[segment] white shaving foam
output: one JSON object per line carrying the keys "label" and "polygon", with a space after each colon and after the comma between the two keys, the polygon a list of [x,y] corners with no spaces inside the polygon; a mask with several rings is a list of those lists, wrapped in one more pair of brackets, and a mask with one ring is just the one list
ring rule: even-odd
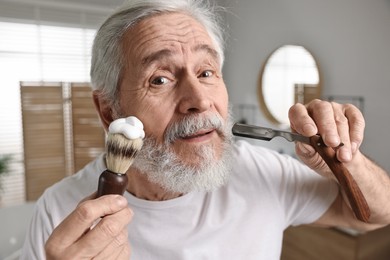
{"label": "white shaving foam", "polygon": [[115,134],[120,133],[118,134],[122,134],[129,139],[135,139],[140,138],[144,139],[145,135],[142,122],[137,118],[133,116],[129,116],[131,117],[124,118],[120,118],[113,121],[109,126],[109,133]]}

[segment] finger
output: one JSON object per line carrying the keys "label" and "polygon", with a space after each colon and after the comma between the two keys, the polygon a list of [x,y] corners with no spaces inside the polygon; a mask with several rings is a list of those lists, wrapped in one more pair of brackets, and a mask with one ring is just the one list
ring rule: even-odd
{"label": "finger", "polygon": [[295,151],[296,149],[296,154],[303,160],[302,158],[311,158],[317,153],[314,147],[310,145],[302,143],[303,142],[296,142]]}
{"label": "finger", "polygon": [[292,130],[305,136],[312,136],[316,134],[317,134],[318,130],[315,123],[309,114],[307,108],[303,105],[299,103],[297,103],[290,108],[288,113],[291,126]]}
{"label": "finger", "polygon": [[[95,191],[95,192],[81,200],[78,204],[79,205],[85,201],[95,199],[96,197],[97,191]],[[85,229],[82,235],[87,234],[85,233],[89,232],[90,228],[86,228],[88,229]],[[96,219],[95,223],[97,221]]]}
{"label": "finger", "polygon": [[127,226],[130,222],[133,214],[130,208],[126,207],[115,213],[110,215],[107,215],[91,230],[74,245],[73,250],[82,250],[94,256],[103,252],[105,248],[112,243],[118,243],[118,239],[119,237],[119,242],[123,240],[127,240],[127,236],[120,235],[123,230],[127,229]]}
{"label": "finger", "polygon": [[[330,147],[337,147],[341,143],[338,131],[338,123],[335,119],[335,108],[340,109],[339,107],[335,106],[328,102],[324,101],[319,101],[308,107],[309,113],[311,113],[312,117],[316,124],[318,129],[318,132],[322,138],[325,144]],[[340,117],[339,120],[345,119]]]}
{"label": "finger", "polygon": [[121,251],[120,249],[119,254],[118,257],[117,255],[115,259],[122,260],[126,260],[130,259],[131,252],[131,248],[129,243],[125,244],[127,245],[122,246]]}
{"label": "finger", "polygon": [[342,162],[348,162],[352,159],[352,155],[357,151],[360,146],[363,139],[364,133],[364,129],[365,125],[363,116],[359,110],[355,106],[348,104],[343,105],[343,114],[339,117],[345,117],[347,122],[343,124],[343,128],[339,126],[339,131],[341,139],[344,144],[344,146],[337,150],[337,158]]}
{"label": "finger", "polygon": [[[89,200],[91,200],[96,199],[97,191],[95,191],[95,192],[81,200],[78,204],[79,205],[83,202]],[[91,227],[90,227],[86,229],[85,229],[82,235],[83,235],[89,232],[89,231]],[[92,225],[93,227],[96,223],[97,225],[97,222],[100,220],[95,220],[95,221]]]}
{"label": "finger", "polygon": [[300,142],[297,142],[295,150],[296,150],[296,153],[303,163],[307,165],[314,170],[326,177],[331,177],[334,175],[329,172],[329,169],[325,162],[322,158],[315,150],[312,146],[309,146],[304,144]]}
{"label": "finger", "polygon": [[336,123],[337,127],[337,130],[341,141],[343,145],[336,148],[335,147],[336,151],[338,160],[342,162],[346,162],[350,161],[352,157],[350,139],[350,129],[348,120],[345,114],[345,111],[344,106],[335,103],[331,103],[334,108],[333,110],[334,112],[334,119]]}
{"label": "finger", "polygon": [[[297,132],[303,135],[308,136],[312,136],[316,134],[317,130],[316,126],[314,122],[308,113],[307,109],[303,104],[297,103],[290,108],[289,113],[289,117],[292,131]],[[314,148],[311,145],[302,143],[296,143],[296,152],[299,157],[304,158],[308,158],[314,155],[316,152]]]}
{"label": "finger", "polygon": [[122,196],[118,195],[108,195],[100,197],[94,200],[88,200],[83,202],[79,204],[75,210],[67,217],[64,220],[53,232],[51,238],[53,240],[59,240],[52,242],[61,244],[65,248],[71,245],[77,241],[94,222],[102,216],[113,214],[126,207],[127,207],[127,203],[126,199]]}
{"label": "finger", "polygon": [[355,153],[359,148],[363,141],[364,136],[365,122],[364,118],[360,110],[354,106],[349,104],[347,104],[345,110],[345,114],[348,119],[349,125],[349,131],[351,146],[352,153]]}
{"label": "finger", "polygon": [[93,258],[96,260],[100,260],[100,259],[104,260],[109,259],[117,259],[121,253],[124,247],[128,247],[129,246],[128,237],[128,232],[126,227],[122,232],[111,241],[105,249],[96,256]]}

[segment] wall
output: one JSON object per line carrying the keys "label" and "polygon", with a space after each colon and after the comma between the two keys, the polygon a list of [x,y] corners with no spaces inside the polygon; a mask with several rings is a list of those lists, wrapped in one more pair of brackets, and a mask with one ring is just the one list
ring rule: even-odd
{"label": "wall", "polygon": [[[231,103],[236,104],[257,104],[256,87],[259,72],[268,55],[279,46],[286,44],[300,44],[309,49],[318,61],[323,81],[323,96],[336,95],[351,95],[364,97],[364,113],[366,120],[365,139],[361,150],[390,172],[390,162],[388,152],[390,145],[390,140],[387,136],[390,131],[390,25],[390,0],[367,1],[363,0],[322,1],[316,0],[282,0],[242,1],[220,0],[221,4],[227,7],[228,12],[226,19],[229,34],[226,63],[224,69],[224,77],[229,90]],[[281,140],[272,143],[262,142],[258,144],[289,152],[292,151],[292,145]],[[256,123],[268,126],[272,126],[260,112]]]}

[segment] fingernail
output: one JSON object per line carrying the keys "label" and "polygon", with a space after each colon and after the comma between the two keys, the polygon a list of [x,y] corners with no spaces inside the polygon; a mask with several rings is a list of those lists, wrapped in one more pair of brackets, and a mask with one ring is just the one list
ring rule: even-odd
{"label": "fingernail", "polygon": [[118,195],[116,198],[116,201],[117,205],[122,207],[127,205],[127,200],[122,196]]}
{"label": "fingernail", "polygon": [[327,135],[325,136],[324,137],[324,142],[328,144],[336,145],[339,144],[340,140],[338,136],[336,135]]}
{"label": "fingernail", "polygon": [[311,124],[305,124],[302,129],[304,134],[312,135],[315,134],[316,130],[314,126]]}
{"label": "fingernail", "polygon": [[351,160],[352,156],[350,152],[344,149],[341,149],[340,154],[340,159],[343,161],[347,162]]}

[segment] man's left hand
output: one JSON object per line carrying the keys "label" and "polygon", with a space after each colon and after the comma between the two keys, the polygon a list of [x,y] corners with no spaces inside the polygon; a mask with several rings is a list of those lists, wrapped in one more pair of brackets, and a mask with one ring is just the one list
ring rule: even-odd
{"label": "man's left hand", "polygon": [[[340,104],[316,99],[305,105],[299,103],[292,106],[289,111],[289,117],[292,130],[293,131],[308,137],[318,134],[321,136],[325,144],[330,147],[335,148],[338,160],[344,163],[351,162],[354,156],[358,151],[363,139],[365,123],[362,113],[354,106],[350,104]],[[303,162],[316,171],[326,175],[329,170],[325,163],[312,146],[301,143],[297,143],[296,148],[296,152]],[[338,147],[342,143],[345,145]]]}

